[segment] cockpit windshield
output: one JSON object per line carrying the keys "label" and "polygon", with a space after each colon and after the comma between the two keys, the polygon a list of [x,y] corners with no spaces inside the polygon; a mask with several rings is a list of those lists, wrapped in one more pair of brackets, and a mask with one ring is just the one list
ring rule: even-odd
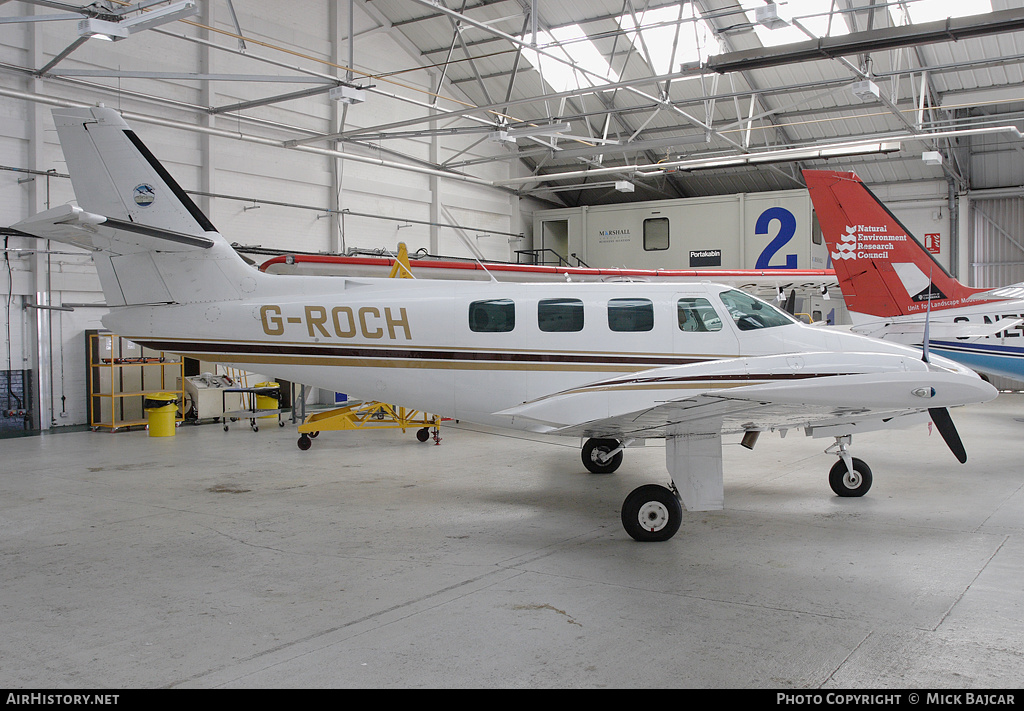
{"label": "cockpit windshield", "polygon": [[796,319],[766,302],[737,290],[727,290],[719,295],[728,312],[740,330],[746,331],[798,323]]}

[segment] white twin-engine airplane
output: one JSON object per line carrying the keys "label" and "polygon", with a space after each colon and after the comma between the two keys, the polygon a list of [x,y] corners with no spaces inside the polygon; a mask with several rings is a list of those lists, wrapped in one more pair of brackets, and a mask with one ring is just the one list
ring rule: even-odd
{"label": "white twin-engine airplane", "polygon": [[928,322],[930,351],[951,358],[983,373],[1024,380],[1024,283],[990,289],[967,287],[951,276],[864,184],[852,173],[807,170],[803,173],[825,238],[855,332],[901,343],[922,346]]}
{"label": "white twin-engine airplane", "polygon": [[856,335],[803,325],[776,307],[727,286],[704,283],[510,283],[266,274],[246,265],[113,109],[56,109],[53,114],[79,204],[41,212],[15,226],[27,233],[92,249],[110,312],[103,321],[110,330],[152,348],[225,363],[291,380],[477,423],[582,438],[582,463],[594,473],[612,472],[621,464],[623,449],[649,438],[665,438],[670,485],[639,486],[624,501],[620,515],[627,533],[639,541],[668,540],[679,528],[682,510],[715,510],[723,508],[722,435],[741,432],[749,449],[762,431],[802,428],[808,436],[835,437],[838,460],[828,478],[839,496],[862,496],[872,484],[870,468],[850,454],[851,434],[932,419],[959,460],[967,459],[946,407],[989,401],[997,392],[970,370],[939,357],[923,362],[920,352]]}

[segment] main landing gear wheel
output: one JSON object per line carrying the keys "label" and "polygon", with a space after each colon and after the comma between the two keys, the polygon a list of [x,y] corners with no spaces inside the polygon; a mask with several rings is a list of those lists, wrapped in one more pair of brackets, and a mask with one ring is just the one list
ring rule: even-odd
{"label": "main landing gear wheel", "polygon": [[665,486],[650,484],[639,487],[629,494],[623,504],[621,514],[622,523],[627,533],[636,540],[642,542],[664,541],[670,539],[680,528],[682,513],[682,506],[677,495]]}
{"label": "main landing gear wheel", "polygon": [[602,474],[612,473],[617,470],[621,464],[624,455],[621,450],[611,457],[607,457],[607,454],[619,448],[620,444],[617,440],[608,439],[590,438],[584,445],[581,452],[582,463],[591,473]]}
{"label": "main landing gear wheel", "polygon": [[872,484],[872,472],[865,462],[857,458],[852,458],[853,474],[848,469],[845,462],[841,459],[834,464],[829,473],[829,483],[834,492],[841,497],[860,497],[867,493]]}

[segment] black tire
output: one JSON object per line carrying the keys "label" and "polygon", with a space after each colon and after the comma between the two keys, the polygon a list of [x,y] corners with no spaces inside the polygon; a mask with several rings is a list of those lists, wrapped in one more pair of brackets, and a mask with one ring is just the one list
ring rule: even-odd
{"label": "black tire", "polygon": [[419,442],[425,442],[429,439],[430,435],[429,428],[422,428],[417,431],[416,436]]}
{"label": "black tire", "polygon": [[304,433],[298,440],[297,445],[299,449],[305,451],[311,448],[312,442],[310,438]]}
{"label": "black tire", "polygon": [[314,438],[318,437],[320,433],[319,431],[312,431],[314,432],[309,432],[308,435],[309,437]]}
{"label": "black tire", "polygon": [[841,459],[834,464],[829,473],[829,483],[835,494],[841,497],[860,497],[867,493],[872,484],[872,472],[865,462],[857,458],[852,458],[852,465],[855,473],[851,476],[844,461]]}
{"label": "black tire", "polygon": [[584,465],[590,472],[597,474],[604,474],[611,473],[617,470],[623,461],[623,453],[621,450],[608,460],[604,462],[599,461],[597,457],[600,453],[607,453],[619,447],[619,441],[612,439],[606,439],[590,438],[584,445],[581,451],[581,458]]}
{"label": "black tire", "polygon": [[634,539],[641,542],[665,541],[671,538],[679,529],[682,516],[682,506],[676,494],[664,486],[653,484],[638,487],[628,495],[622,506],[621,518],[624,529]]}

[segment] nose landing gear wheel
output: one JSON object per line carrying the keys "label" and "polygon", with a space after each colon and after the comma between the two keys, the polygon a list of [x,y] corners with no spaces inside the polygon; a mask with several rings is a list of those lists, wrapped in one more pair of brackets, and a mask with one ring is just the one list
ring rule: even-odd
{"label": "nose landing gear wheel", "polygon": [[624,528],[629,535],[636,540],[643,542],[664,541],[670,539],[680,528],[682,513],[682,506],[676,494],[664,486],[652,484],[639,487],[629,494],[623,503],[621,517]]}
{"label": "nose landing gear wheel", "polygon": [[834,492],[841,497],[860,497],[867,493],[872,484],[872,472],[865,462],[857,458],[852,458],[853,474],[849,471],[844,461],[841,459],[834,464],[829,473],[829,483]]}

